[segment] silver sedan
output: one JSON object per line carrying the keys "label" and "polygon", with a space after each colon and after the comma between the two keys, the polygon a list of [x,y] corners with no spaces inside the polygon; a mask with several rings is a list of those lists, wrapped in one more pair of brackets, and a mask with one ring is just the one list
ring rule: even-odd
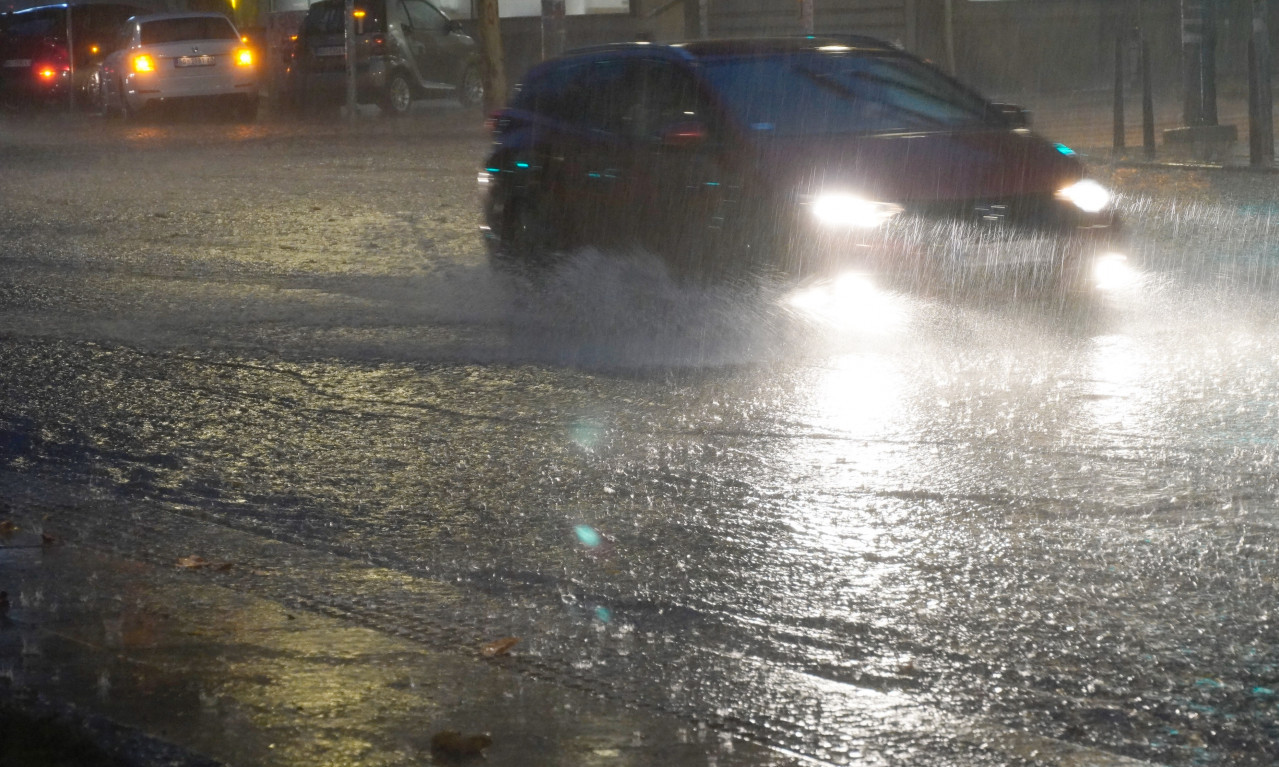
{"label": "silver sedan", "polygon": [[239,119],[251,120],[256,117],[259,99],[259,71],[255,55],[226,16],[215,13],[166,13],[133,17],[124,24],[98,74],[99,103],[104,113],[131,116],[157,104],[203,101],[225,101]]}

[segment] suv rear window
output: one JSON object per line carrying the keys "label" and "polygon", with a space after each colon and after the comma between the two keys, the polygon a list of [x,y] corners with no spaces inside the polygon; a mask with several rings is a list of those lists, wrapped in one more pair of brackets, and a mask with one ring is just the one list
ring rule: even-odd
{"label": "suv rear window", "polygon": [[9,38],[42,38],[46,37],[65,42],[66,33],[65,14],[61,9],[50,9],[46,10],[12,14],[3,29],[4,35]]}
{"label": "suv rear window", "polygon": [[[341,2],[322,2],[312,6],[305,19],[303,26],[304,33],[308,35],[343,35],[345,30],[345,4]],[[384,4],[373,2],[364,2],[355,4],[357,19],[357,34],[377,34],[384,30]],[[366,14],[361,21],[357,15],[361,11]],[[363,30],[358,28],[362,21]]]}
{"label": "suv rear window", "polygon": [[142,44],[147,45],[192,40],[208,40],[237,39],[236,32],[227,19],[210,17],[196,17],[158,20],[147,22],[142,25],[140,35]]}

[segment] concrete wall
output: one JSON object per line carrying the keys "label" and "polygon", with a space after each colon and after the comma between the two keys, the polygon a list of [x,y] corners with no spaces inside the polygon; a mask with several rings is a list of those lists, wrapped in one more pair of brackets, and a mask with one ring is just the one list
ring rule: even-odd
{"label": "concrete wall", "polygon": [[[895,41],[948,69],[953,54],[955,74],[988,94],[1013,97],[1019,94],[1108,89],[1114,86],[1116,39],[1127,38],[1125,80],[1135,88],[1139,77],[1134,30],[1140,27],[1150,49],[1154,84],[1158,90],[1176,92],[1181,83],[1180,3],[1175,0],[950,0],[951,24],[946,25],[946,0],[814,0],[815,32],[867,34]],[[709,35],[717,37],[801,34],[798,0],[632,0],[631,13],[566,17],[567,48],[600,43],[639,39],[669,42],[698,36],[698,8],[709,8]],[[1236,87],[1246,79],[1248,38],[1251,28],[1251,0],[1219,0],[1218,75],[1221,89]],[[509,81],[516,82],[527,68],[541,59],[540,18],[503,18],[502,27]],[[1279,0],[1271,0],[1270,30],[1273,61],[1279,66]]]}

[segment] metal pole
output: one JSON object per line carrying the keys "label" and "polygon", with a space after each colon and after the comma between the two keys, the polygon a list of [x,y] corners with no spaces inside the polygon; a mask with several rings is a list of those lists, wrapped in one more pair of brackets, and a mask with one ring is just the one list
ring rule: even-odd
{"label": "metal pole", "polygon": [[1203,0],[1203,41],[1201,49],[1202,86],[1203,100],[1203,114],[1204,124],[1212,126],[1218,125],[1216,81],[1217,6],[1218,0]]}
{"label": "metal pole", "polygon": [[954,12],[952,0],[945,0],[943,12],[945,55],[946,53],[948,71],[952,76],[957,75],[954,28]]}
{"label": "metal pole", "polygon": [[1268,0],[1253,0],[1252,34],[1249,50],[1249,126],[1250,164],[1255,167],[1273,167],[1275,158],[1274,151],[1273,96],[1271,78],[1271,59],[1267,26]]}
{"label": "metal pole", "polygon": [[1183,121],[1186,126],[1194,126],[1203,125],[1202,56],[1203,30],[1203,0],[1182,0],[1182,56],[1183,78]]}
{"label": "metal pole", "polygon": [[565,25],[565,0],[541,0],[541,15],[542,59],[544,60],[561,55],[564,51],[566,34]]}
{"label": "metal pole", "polygon": [[1124,48],[1126,44],[1126,36],[1123,32],[1116,37],[1115,46],[1115,60],[1113,106],[1113,150],[1118,154],[1126,148],[1124,102],[1124,77],[1125,73]]}
{"label": "metal pole", "polygon": [[73,31],[73,18],[75,6],[69,1],[66,6],[67,15],[66,24],[66,31],[68,46],[68,105],[70,111],[75,112],[75,43]]}
{"label": "metal pole", "polygon": [[345,53],[346,75],[346,110],[348,119],[354,120],[357,116],[354,18],[354,0],[346,0],[345,7],[344,41]]}
{"label": "metal pole", "polygon": [[800,0],[800,6],[801,24],[803,33],[809,35],[814,34],[814,0]]}
{"label": "metal pole", "polygon": [[1140,33],[1140,56],[1142,99],[1142,129],[1144,157],[1149,160],[1154,160],[1156,151],[1153,101],[1149,47],[1143,33]]}

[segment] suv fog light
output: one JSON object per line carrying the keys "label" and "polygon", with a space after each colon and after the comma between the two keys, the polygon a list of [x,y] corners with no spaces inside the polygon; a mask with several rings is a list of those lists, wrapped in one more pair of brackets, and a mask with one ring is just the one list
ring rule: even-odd
{"label": "suv fog light", "polygon": [[1135,286],[1140,280],[1140,275],[1128,262],[1127,257],[1120,253],[1110,252],[1098,256],[1092,264],[1092,278],[1098,289],[1104,291],[1112,291],[1121,290]]}
{"label": "suv fog light", "polygon": [[895,204],[872,201],[848,193],[829,193],[816,196],[812,202],[812,211],[816,218],[824,224],[832,226],[842,226],[854,228],[874,228],[901,212],[902,208]]}

